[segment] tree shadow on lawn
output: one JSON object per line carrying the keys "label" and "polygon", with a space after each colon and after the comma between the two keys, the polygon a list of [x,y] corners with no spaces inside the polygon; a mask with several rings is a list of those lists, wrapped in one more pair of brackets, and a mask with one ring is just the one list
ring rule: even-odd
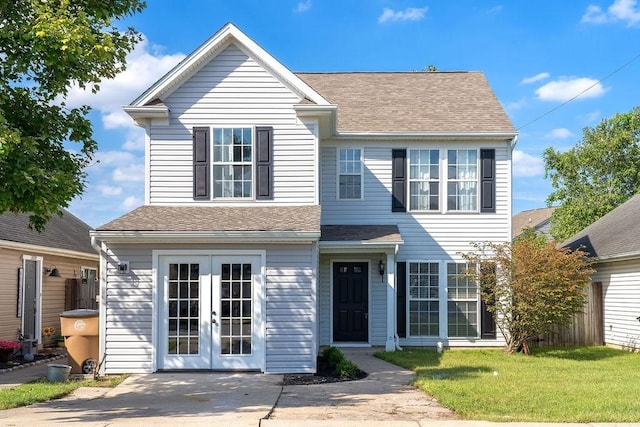
{"label": "tree shadow on lawn", "polygon": [[533,357],[543,357],[563,359],[578,361],[594,361],[625,356],[626,352],[622,350],[601,346],[603,347],[574,347],[552,348],[537,348],[532,354]]}

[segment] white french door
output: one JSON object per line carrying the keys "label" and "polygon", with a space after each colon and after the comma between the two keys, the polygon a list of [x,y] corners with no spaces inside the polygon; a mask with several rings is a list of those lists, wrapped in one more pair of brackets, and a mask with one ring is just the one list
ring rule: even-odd
{"label": "white french door", "polygon": [[159,369],[209,369],[240,370],[263,369],[264,351],[264,338],[262,324],[262,292],[263,288],[262,259],[259,255],[206,255],[202,256],[159,256],[159,315],[158,330]]}

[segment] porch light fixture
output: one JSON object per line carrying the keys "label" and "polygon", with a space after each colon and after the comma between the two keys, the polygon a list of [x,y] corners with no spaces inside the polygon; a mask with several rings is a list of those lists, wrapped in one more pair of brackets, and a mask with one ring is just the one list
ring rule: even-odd
{"label": "porch light fixture", "polygon": [[49,277],[61,277],[59,270],[57,269],[55,265],[53,265],[45,269],[45,273],[48,274]]}
{"label": "porch light fixture", "polygon": [[380,260],[378,266],[379,273],[381,277],[381,280],[384,281],[383,277],[385,273],[385,265],[382,260]]}

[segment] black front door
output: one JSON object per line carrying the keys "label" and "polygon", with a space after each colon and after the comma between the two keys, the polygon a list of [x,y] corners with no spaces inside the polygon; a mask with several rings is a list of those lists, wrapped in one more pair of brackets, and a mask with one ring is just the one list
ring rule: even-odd
{"label": "black front door", "polygon": [[333,280],[333,342],[368,342],[368,272],[367,263],[362,262],[354,263],[334,263]]}

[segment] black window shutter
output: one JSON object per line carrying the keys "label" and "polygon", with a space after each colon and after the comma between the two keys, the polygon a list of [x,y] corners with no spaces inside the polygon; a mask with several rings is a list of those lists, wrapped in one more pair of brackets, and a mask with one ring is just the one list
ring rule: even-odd
{"label": "black window shutter", "polygon": [[255,146],[256,166],[255,182],[256,195],[256,199],[261,200],[273,199],[273,185],[272,181],[273,173],[273,161],[272,157],[273,149],[273,127],[256,127],[256,142]]}
{"label": "black window shutter", "polygon": [[193,196],[194,200],[208,200],[210,197],[210,187],[209,183],[210,169],[209,142],[210,140],[209,135],[210,131],[208,127],[193,127]]}
{"label": "black window shutter", "polygon": [[480,149],[481,167],[481,188],[480,192],[481,204],[480,212],[496,212],[496,198],[495,191],[496,193],[495,160],[495,149]]}
{"label": "black window shutter", "polygon": [[397,333],[399,337],[406,337],[407,311],[406,313],[407,303],[406,305],[407,297],[406,265],[406,262],[398,262],[396,266],[396,300],[397,304],[396,313],[397,317],[396,321]]}
{"label": "black window shutter", "polygon": [[392,149],[392,212],[406,212],[406,154],[406,149]]}
{"label": "black window shutter", "polygon": [[[484,299],[481,299],[481,338],[486,339],[496,339],[496,325],[494,315],[487,310],[487,305]],[[495,264],[483,263],[481,266],[481,281],[495,280],[496,267]],[[487,286],[491,286],[495,283],[485,283],[481,285],[484,289]],[[490,301],[488,302],[492,303],[495,301]]]}

